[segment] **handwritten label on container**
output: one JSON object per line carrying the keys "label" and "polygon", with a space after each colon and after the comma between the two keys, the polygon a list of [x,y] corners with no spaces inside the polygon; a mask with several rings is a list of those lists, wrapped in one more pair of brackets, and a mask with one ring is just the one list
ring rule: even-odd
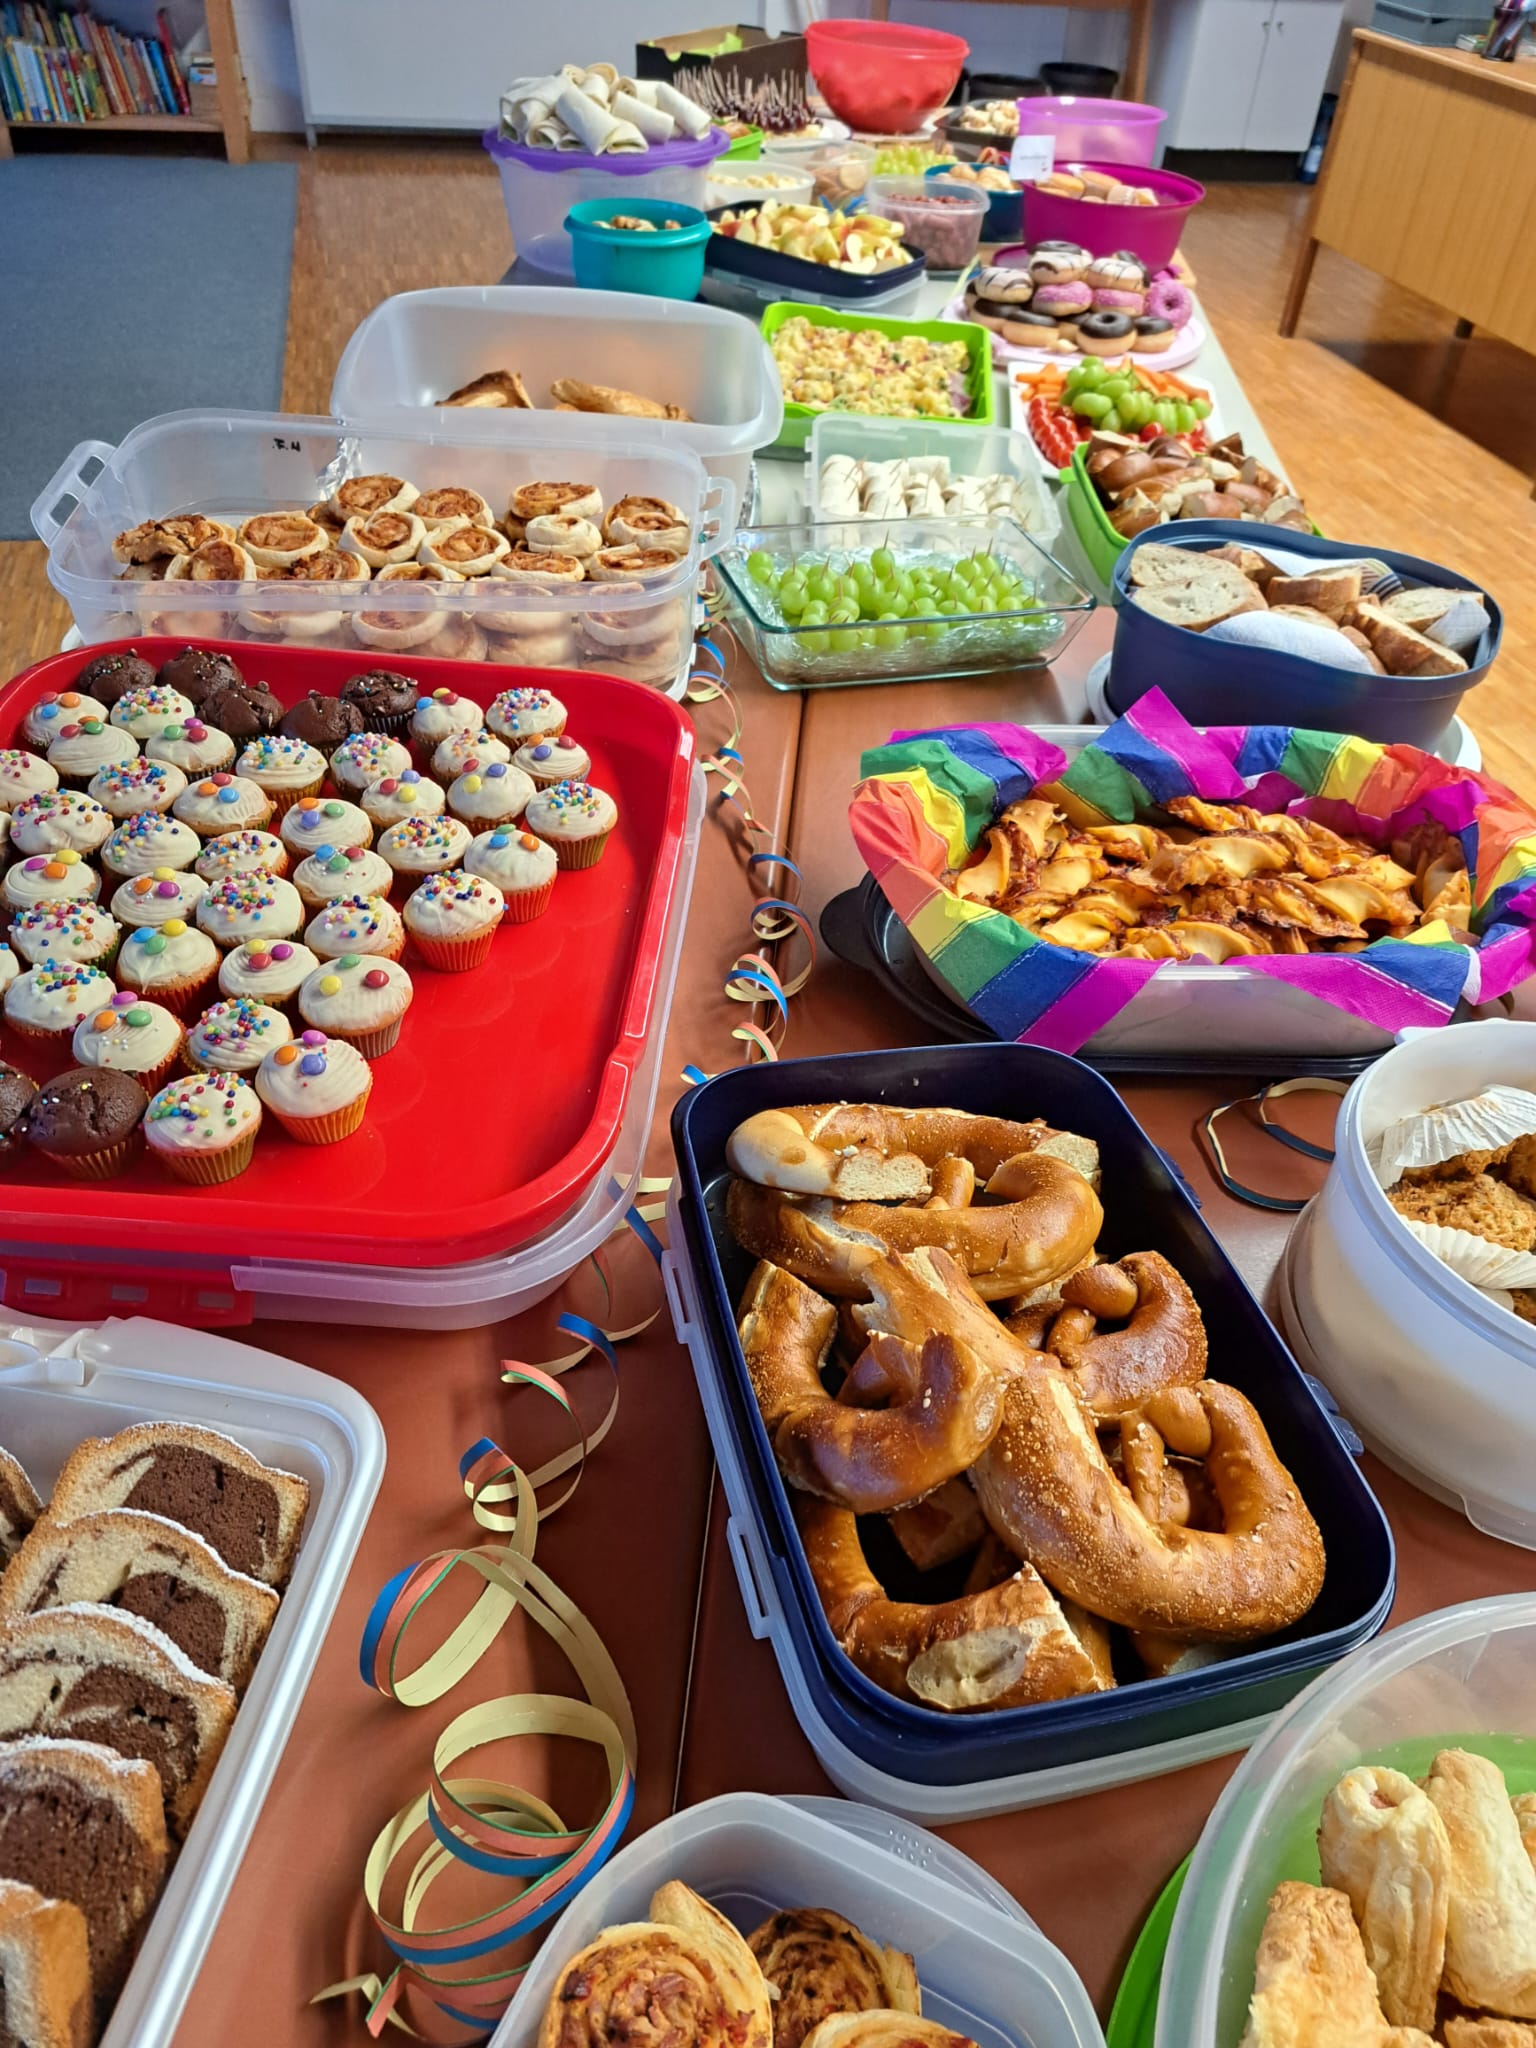
{"label": "handwritten label on container", "polygon": [[1017,184],[1030,183],[1048,175],[1054,167],[1054,137],[1049,134],[1020,134],[1011,149],[1009,168],[1010,174]]}

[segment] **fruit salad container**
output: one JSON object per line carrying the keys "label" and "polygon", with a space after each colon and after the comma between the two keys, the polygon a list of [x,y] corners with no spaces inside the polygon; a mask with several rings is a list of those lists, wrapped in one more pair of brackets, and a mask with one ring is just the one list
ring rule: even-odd
{"label": "fruit salad container", "polygon": [[1071,642],[1096,602],[1041,545],[1011,518],[827,521],[741,528],[715,563],[734,625],[767,681],[780,690],[990,673],[1046,666]]}

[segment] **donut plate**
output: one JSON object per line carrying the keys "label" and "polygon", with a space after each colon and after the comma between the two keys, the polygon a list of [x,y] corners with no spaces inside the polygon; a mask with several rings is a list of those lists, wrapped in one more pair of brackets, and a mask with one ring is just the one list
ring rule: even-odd
{"label": "donut plate", "polygon": [[[1171,346],[1165,351],[1133,355],[1133,360],[1151,369],[1176,369],[1195,361],[1207,338],[1207,330],[1197,316],[1175,332]],[[1042,364],[1059,362],[1071,365],[1084,359],[1084,352],[1025,347],[1007,341],[997,332],[989,329],[995,363],[1000,367],[1016,362],[1038,367]],[[963,292],[946,306],[941,317],[948,320],[974,321],[974,315],[966,310]]]}

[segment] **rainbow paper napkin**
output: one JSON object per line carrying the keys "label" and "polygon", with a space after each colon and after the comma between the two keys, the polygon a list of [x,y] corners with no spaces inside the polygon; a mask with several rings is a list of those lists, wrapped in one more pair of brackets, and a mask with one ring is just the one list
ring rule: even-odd
{"label": "rainbow paper napkin", "polygon": [[1059,785],[1083,822],[1126,822],[1148,817],[1172,796],[1190,795],[1301,815],[1383,846],[1421,821],[1435,819],[1461,840],[1472,881],[1474,948],[1436,921],[1405,939],[1379,939],[1357,954],[1242,956],[1224,963],[1224,971],[1285,981],[1314,998],[1390,1032],[1446,1023],[1459,1004],[1494,1000],[1536,972],[1536,817],[1501,785],[1414,748],[1280,726],[1195,729],[1160,691],[1153,690],[1074,758],[1018,725],[989,724],[895,733],[886,745],[865,753],[850,810],[851,829],[868,868],[940,978],[998,1036],[1074,1052],[1122,1010],[1155,975],[1190,963],[1102,958],[1039,939],[1003,914],[945,891],[943,875],[964,862],[999,812],[1043,785]]}

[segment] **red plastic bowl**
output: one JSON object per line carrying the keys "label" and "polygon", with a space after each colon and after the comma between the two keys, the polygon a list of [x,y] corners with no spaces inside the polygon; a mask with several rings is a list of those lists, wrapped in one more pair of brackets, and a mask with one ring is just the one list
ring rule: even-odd
{"label": "red plastic bowl", "polygon": [[833,113],[856,130],[890,134],[913,132],[950,100],[970,48],[963,38],[944,32],[899,24],[847,20],[811,21],[805,29],[809,69]]}
{"label": "red plastic bowl", "polygon": [[1050,193],[1027,184],[1023,189],[1023,238],[1030,247],[1049,240],[1074,241],[1096,257],[1128,249],[1155,271],[1170,266],[1188,216],[1205,197],[1205,188],[1195,180],[1170,172],[1137,165],[1076,161],[1058,164],[1057,169],[1076,171],[1086,169],[1108,173],[1127,184],[1149,188],[1157,194],[1156,206],[1114,205]]}

